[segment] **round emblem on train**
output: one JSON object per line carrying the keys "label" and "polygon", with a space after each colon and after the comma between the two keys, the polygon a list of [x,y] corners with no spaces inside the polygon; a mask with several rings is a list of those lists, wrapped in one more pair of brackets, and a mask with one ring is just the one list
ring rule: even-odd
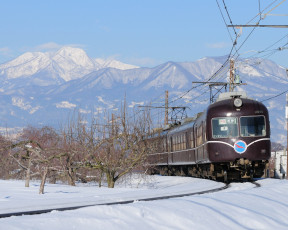
{"label": "round emblem on train", "polygon": [[238,153],[241,154],[245,152],[247,148],[247,145],[244,141],[240,140],[236,142],[235,142],[234,146],[234,150]]}

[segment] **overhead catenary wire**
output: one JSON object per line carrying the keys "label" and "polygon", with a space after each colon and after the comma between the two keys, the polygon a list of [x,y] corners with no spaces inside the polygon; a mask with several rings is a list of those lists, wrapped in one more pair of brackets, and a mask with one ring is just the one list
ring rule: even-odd
{"label": "overhead catenary wire", "polygon": [[[236,58],[237,60],[239,56],[240,56],[238,52],[243,46],[247,41],[254,31],[255,31],[256,27],[255,26],[252,30],[241,44],[237,50],[236,48],[236,52],[232,55],[233,59],[236,55],[236,53],[238,54]],[[263,10],[261,12],[260,7],[260,1],[259,4],[259,13],[247,23],[247,24],[251,22],[253,20],[259,15],[260,15],[260,17],[257,23],[258,25],[261,20],[262,20],[261,15],[264,11],[274,4],[277,1],[275,1],[270,4]],[[229,13],[224,1],[224,0],[223,1],[223,3],[228,16],[230,20],[230,23],[233,24]],[[219,9],[225,24],[227,25],[227,24],[223,16],[223,14],[219,6]],[[230,53],[228,57],[230,57],[234,47],[237,45],[235,44],[234,43]],[[237,38],[237,34],[234,27],[233,27],[236,37],[235,42]],[[219,5],[219,4],[217,0],[216,0],[218,7]],[[229,59],[225,60],[228,61]],[[275,7],[272,9],[273,10]],[[226,64],[228,63],[223,63]]]}
{"label": "overhead catenary wire", "polygon": [[[257,51],[259,52],[248,57],[246,58],[251,58],[259,54],[264,52],[269,51],[270,47],[271,48],[283,40],[283,39],[288,38],[288,34],[285,34],[285,35],[271,45],[270,45],[263,50],[259,51]],[[287,43],[284,45],[285,46]]]}
{"label": "overhead catenary wire", "polygon": [[[234,30],[236,37],[234,41],[233,42],[232,47],[228,55],[226,60],[221,66],[207,81],[208,82],[214,79],[224,67],[226,67],[229,62],[230,58],[232,54],[233,50],[235,47],[237,43],[237,40],[238,36],[235,29]],[[185,92],[180,96],[176,98],[169,102],[169,104],[171,104],[181,99],[194,89],[195,89],[203,85],[205,83],[198,85],[190,88],[190,89]],[[227,24],[224,18],[223,14],[219,5],[218,0],[216,0],[218,6],[225,24],[227,28]],[[230,19],[230,23],[232,24],[232,21],[227,8],[224,1],[225,0],[223,0],[224,6],[225,4],[227,14],[228,14]],[[239,49],[236,49],[236,53],[237,53]],[[231,35],[230,37],[232,38]]]}
{"label": "overhead catenary wire", "polygon": [[[244,25],[247,25],[255,19],[256,19],[259,14],[260,16],[260,17],[257,22],[256,24],[259,24],[260,21],[264,19],[262,18],[261,17],[262,13],[269,8],[276,2],[278,1],[276,0],[275,0],[266,7],[255,16]],[[245,39],[237,50],[237,53],[247,41],[250,36],[251,36],[254,31],[255,31],[256,27],[255,26]],[[232,56],[235,57],[235,54]],[[238,54],[238,56],[237,59],[239,56]]]}
{"label": "overhead catenary wire", "polygon": [[226,22],[225,18],[223,14],[219,3],[218,0],[216,0],[217,5],[223,20],[225,25],[226,25],[226,29],[227,29],[229,35],[232,42],[233,44],[234,41],[230,32],[229,27],[228,29],[228,24]]}
{"label": "overhead catenary wire", "polygon": [[[229,62],[230,58],[235,58],[236,60],[239,58],[240,54],[238,53],[240,49],[244,48],[243,47],[251,36],[254,31],[255,31],[256,27],[253,28],[248,35],[240,45],[238,48],[236,47],[238,36],[236,31],[234,27],[233,28],[236,37],[234,41],[232,37],[229,30],[228,30],[230,38],[232,41],[232,47],[227,57],[227,58],[217,71],[214,72],[207,80],[207,82],[217,79],[218,80],[228,77],[226,75],[222,75],[225,69],[227,66]],[[182,99],[193,90],[197,89],[201,89],[205,84],[199,84],[201,85],[193,86],[179,96],[174,98],[174,99],[169,102],[169,105],[174,104],[181,99]],[[246,23],[248,24],[254,20],[259,16],[257,23],[258,23],[262,20],[261,15],[276,2],[278,1],[276,0],[275,0],[266,7],[261,11],[260,1],[258,2],[259,6],[259,13],[254,17]],[[224,0],[222,0],[231,25],[233,25],[233,23],[227,7]],[[198,98],[207,93],[209,91],[205,91],[189,99],[191,101],[198,99]],[[224,16],[220,7],[218,0],[216,0],[221,15],[227,29],[227,25],[227,24]],[[228,71],[228,68],[225,70]],[[227,73],[226,71],[225,74]]]}
{"label": "overhead catenary wire", "polygon": [[[243,46],[247,41],[255,30],[257,28],[255,27],[253,28],[245,39],[241,44],[234,54],[232,54],[234,47],[235,49],[236,44],[237,34],[234,27],[233,27],[236,37],[235,41],[226,60],[222,66],[206,81],[210,81],[217,76],[218,73],[226,66],[227,66],[229,60],[231,56],[234,58],[238,52]],[[260,15],[266,10],[274,4],[278,0],[275,0],[261,11],[259,10],[260,12],[254,17],[249,21],[246,24],[250,23],[252,21],[259,15]],[[172,103],[182,98],[192,90],[198,87],[193,87],[187,91],[181,96],[177,98],[170,102]],[[233,24],[228,10],[224,0],[223,1],[223,3],[231,24]],[[218,7],[219,5],[220,10],[220,12],[224,21],[225,25],[227,25],[220,7],[218,1],[219,0],[216,0]],[[259,23],[262,19],[260,16],[257,23]],[[237,60],[240,55],[238,54],[236,58]],[[274,6],[273,10],[275,8]]]}
{"label": "overhead catenary wire", "polygon": [[228,17],[230,21],[230,25],[231,24],[235,34],[236,38],[238,37],[237,33],[234,26],[233,27],[233,23],[227,8],[224,0],[222,0],[224,7],[226,11]]}
{"label": "overhead catenary wire", "polygon": [[261,101],[259,102],[263,102],[268,101],[275,98],[280,96],[288,92],[288,90],[286,90],[276,95]]}
{"label": "overhead catenary wire", "polygon": [[[232,53],[237,43],[238,36],[236,31],[234,27],[233,29],[236,37],[234,41],[231,42],[233,42],[232,47],[230,51],[226,60],[221,66],[207,81],[208,82],[214,79],[224,67],[226,67],[230,59]],[[170,103],[173,103],[181,99],[186,95],[192,90],[200,86],[205,84],[206,83],[201,83],[203,84],[191,88],[182,95],[179,97],[171,101]],[[216,0],[216,1],[226,27],[227,29],[227,24],[224,17],[219,4],[218,0]],[[233,24],[226,5],[224,1],[225,0],[222,0],[226,11],[229,18],[231,24]],[[229,31],[230,30],[228,30],[230,37],[233,40],[231,35]],[[237,53],[239,49],[236,49],[236,53]],[[202,95],[208,92],[205,92],[200,95]],[[196,98],[198,98],[197,96]],[[195,99],[194,97],[193,99]]]}
{"label": "overhead catenary wire", "polygon": [[259,14],[260,20],[261,18],[261,0],[258,0]]}
{"label": "overhead catenary wire", "polygon": [[[231,56],[234,57],[235,55],[234,53],[232,56],[233,49],[235,48],[236,44],[237,35],[236,31],[234,31],[236,36],[236,38],[233,43],[232,47],[228,55],[226,60],[221,66],[207,81],[210,81],[215,78],[224,67],[226,67],[229,61]],[[200,84],[202,85],[195,86],[186,91],[180,96],[176,98],[169,102],[169,104],[171,104],[181,99],[194,89],[198,88],[199,87],[205,84]],[[255,29],[254,27],[253,29],[242,43],[238,49],[236,49],[236,53],[239,51],[246,42],[251,35]],[[268,5],[265,9],[258,13],[255,17],[250,20],[247,24],[252,21],[256,17],[260,14],[262,13],[277,1],[278,0],[275,0],[275,1]],[[232,21],[230,16],[226,5],[225,4],[224,0],[223,0],[223,4],[224,4],[226,8],[225,9],[230,18],[230,22],[232,25]],[[226,26],[227,24],[224,18],[223,14],[219,5],[218,0],[216,0],[218,6],[219,6],[221,14],[223,17],[223,19]],[[260,22],[260,19],[259,20]]]}

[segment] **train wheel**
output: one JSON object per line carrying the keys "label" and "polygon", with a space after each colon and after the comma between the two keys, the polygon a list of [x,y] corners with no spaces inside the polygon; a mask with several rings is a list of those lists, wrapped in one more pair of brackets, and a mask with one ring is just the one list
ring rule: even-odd
{"label": "train wheel", "polygon": [[226,184],[228,180],[228,176],[226,171],[224,171],[223,174],[223,179]]}
{"label": "train wheel", "polygon": [[158,169],[157,171],[156,168],[152,167],[148,169],[147,172],[148,175],[154,175],[159,173]]}
{"label": "train wheel", "polygon": [[160,175],[164,176],[168,176],[168,168],[166,167],[161,167],[160,170]]}

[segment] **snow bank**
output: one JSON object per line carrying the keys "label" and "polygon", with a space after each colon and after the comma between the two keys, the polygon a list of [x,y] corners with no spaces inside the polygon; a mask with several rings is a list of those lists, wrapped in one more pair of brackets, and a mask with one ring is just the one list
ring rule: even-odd
{"label": "snow bank", "polygon": [[[0,229],[10,230],[19,229],[63,230],[80,229],[135,229],[139,230],[154,229],[222,229],[288,229],[288,220],[287,216],[288,208],[288,181],[284,180],[266,179],[258,182],[263,186],[257,189],[252,183],[233,183],[229,189],[215,193],[163,200],[148,202],[135,202],[130,204],[109,206],[98,206],[63,212],[54,211],[47,214],[6,218],[0,219]],[[81,186],[73,187],[61,185],[48,185],[44,196],[37,194],[39,184],[34,182],[31,188],[24,188],[24,182],[14,181],[0,181],[0,203],[1,209],[26,205],[36,206],[40,204],[74,202],[80,203],[85,200],[114,199],[123,199],[144,196],[149,196],[179,192],[204,190],[222,186],[223,184],[211,181],[192,178],[172,177],[164,177],[156,176],[149,182],[143,183],[135,180],[132,187],[123,187],[114,189],[100,188],[93,186]]]}

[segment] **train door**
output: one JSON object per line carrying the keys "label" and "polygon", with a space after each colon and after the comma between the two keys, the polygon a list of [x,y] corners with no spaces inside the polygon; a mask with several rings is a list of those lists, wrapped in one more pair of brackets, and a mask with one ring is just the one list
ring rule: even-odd
{"label": "train door", "polygon": [[203,140],[204,146],[203,145],[204,154],[204,159],[208,159],[208,145],[206,144],[207,140],[207,126],[206,121],[204,121],[203,126]]}
{"label": "train door", "polygon": [[194,128],[192,128],[190,132],[190,148],[191,150],[189,152],[189,158],[191,159],[188,159],[192,162],[195,162],[195,139],[194,135],[195,131],[194,133]]}
{"label": "train door", "polygon": [[204,148],[203,145],[203,123],[202,121],[199,127],[197,127],[196,133],[197,153],[197,159],[195,160],[199,161],[203,160],[203,151],[204,153],[203,148]]}
{"label": "train door", "polygon": [[196,124],[195,126],[194,130],[193,134],[194,132],[195,147],[195,152],[194,150],[195,154],[195,162],[199,161],[198,160],[198,137],[197,139],[198,133],[198,128]]}
{"label": "train door", "polygon": [[168,140],[167,136],[164,136],[163,139],[163,152],[162,150],[163,154],[162,155],[163,159],[163,163],[168,164],[168,158],[169,154],[168,151],[167,138]]}
{"label": "train door", "polygon": [[167,136],[168,142],[168,153],[169,151],[168,156],[168,164],[172,164],[173,162],[173,145],[172,136]]}
{"label": "train door", "polygon": [[185,135],[184,139],[185,137],[185,149],[189,149],[189,137],[188,132],[185,132],[184,136]]}

